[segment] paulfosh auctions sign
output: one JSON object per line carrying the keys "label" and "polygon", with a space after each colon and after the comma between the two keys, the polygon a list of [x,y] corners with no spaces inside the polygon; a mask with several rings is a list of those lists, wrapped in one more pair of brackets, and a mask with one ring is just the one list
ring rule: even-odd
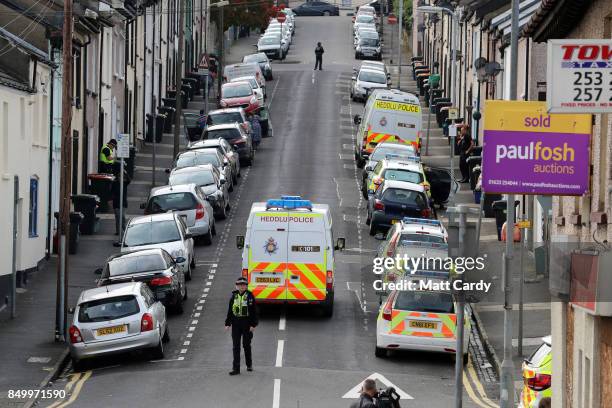
{"label": "paulfosh auctions sign", "polygon": [[548,114],[545,102],[487,100],[485,104],[484,119],[484,131],[482,167],[482,188],[485,193],[508,193],[554,195],[582,195],[587,191],[589,178],[589,144],[591,132],[591,116],[582,114]]}
{"label": "paulfosh auctions sign", "polygon": [[608,39],[585,40],[565,39],[563,40],[548,40],[547,77],[547,97],[548,111],[554,113],[595,113],[612,112],[612,40]]}

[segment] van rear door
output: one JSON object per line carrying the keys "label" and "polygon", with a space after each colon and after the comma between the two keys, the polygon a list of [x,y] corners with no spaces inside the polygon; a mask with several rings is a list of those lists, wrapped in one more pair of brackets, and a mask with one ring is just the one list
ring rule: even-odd
{"label": "van rear door", "polygon": [[369,138],[369,147],[374,148],[376,145],[385,141],[391,142],[393,141],[397,142],[412,143],[418,151],[418,137],[419,139],[422,123],[420,106],[406,103],[383,101],[376,101],[370,122],[371,128],[370,132],[379,135],[384,135],[377,138]]}
{"label": "van rear door", "polygon": [[323,214],[295,212],[289,214],[289,222],[288,249],[289,253],[287,269],[288,273],[287,292],[287,299],[298,301],[324,301],[326,296],[326,265],[328,253],[328,244],[326,243],[325,226]]}
{"label": "van rear door", "polygon": [[249,288],[257,299],[275,301],[286,299],[287,274],[287,262],[288,212],[260,212],[254,214],[248,252]]}

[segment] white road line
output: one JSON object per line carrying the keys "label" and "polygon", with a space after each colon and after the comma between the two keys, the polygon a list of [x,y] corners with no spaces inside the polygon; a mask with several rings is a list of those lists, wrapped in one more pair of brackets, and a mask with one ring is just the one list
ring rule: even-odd
{"label": "white road line", "polygon": [[281,380],[279,379],[274,379],[274,383],[273,398],[272,408],[280,408],[280,392]]}
{"label": "white road line", "polygon": [[187,351],[186,347],[185,349],[181,349],[180,352],[181,354],[185,354]]}
{"label": "white road line", "polygon": [[204,308],[202,306],[198,306],[197,305],[196,310],[200,311]]}
{"label": "white road line", "polygon": [[182,344],[185,346],[189,346],[190,345],[190,341],[186,341]]}
{"label": "white road line", "polygon": [[198,320],[193,320],[191,324],[193,325],[197,325],[198,324]]}
{"label": "white road line", "polygon": [[278,340],[277,351],[275,367],[282,367],[283,354],[284,348],[284,341],[286,340]]}
{"label": "white road line", "polygon": [[211,288],[204,288],[204,292],[208,292],[210,289]]}
{"label": "white road line", "polygon": [[190,331],[195,331],[196,327],[192,327],[194,326],[190,327],[187,329]]}
{"label": "white road line", "polygon": [[177,359],[178,361],[182,361],[186,358],[182,357],[178,357]]}
{"label": "white road line", "polygon": [[192,338],[193,337],[193,333],[187,333],[186,337],[188,338]]}
{"label": "white road line", "polygon": [[312,76],[312,83],[314,86],[315,82],[315,72],[313,69]]}
{"label": "white road line", "polygon": [[200,317],[201,314],[199,312],[195,312],[197,313],[194,313],[194,318],[196,318]]}
{"label": "white road line", "polygon": [[212,283],[213,282],[207,281],[206,284],[206,286],[210,286]]}
{"label": "white road line", "polygon": [[281,313],[279,321],[279,331],[284,331],[286,327],[286,313],[284,309]]}

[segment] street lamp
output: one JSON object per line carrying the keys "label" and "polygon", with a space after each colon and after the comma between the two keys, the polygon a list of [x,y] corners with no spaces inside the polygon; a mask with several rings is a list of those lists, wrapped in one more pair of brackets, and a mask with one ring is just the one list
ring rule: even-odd
{"label": "street lamp", "polygon": [[212,4],[209,4],[209,8],[215,7],[219,8],[220,13],[219,36],[220,43],[219,56],[219,63],[217,76],[218,78],[217,97],[221,98],[220,97],[221,93],[221,87],[222,81],[221,81],[223,69],[224,61],[224,48],[225,44],[224,33],[224,7],[230,4],[228,0],[222,0]]}

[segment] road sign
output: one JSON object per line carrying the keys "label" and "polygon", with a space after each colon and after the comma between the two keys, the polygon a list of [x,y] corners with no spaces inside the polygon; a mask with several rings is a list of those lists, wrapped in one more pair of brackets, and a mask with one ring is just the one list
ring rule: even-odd
{"label": "road sign", "polygon": [[394,25],[392,24],[397,24],[397,17],[394,15],[390,14],[387,19],[388,24]]}
{"label": "road sign", "polygon": [[130,154],[129,147],[130,147],[129,140],[129,134],[118,134],[116,138],[117,142],[117,147],[115,152],[115,156],[118,158],[129,158]]}
{"label": "road sign", "polygon": [[450,107],[449,106],[448,113],[448,119],[454,120],[459,118],[458,112],[458,108]]}
{"label": "road sign", "polygon": [[384,376],[378,373],[373,373],[355,386],[342,396],[343,399],[358,399],[360,396],[363,382],[367,379],[372,379],[381,383],[386,387],[393,387],[396,391],[402,400],[409,400],[414,399],[412,396],[402,390],[397,386],[390,381]]}
{"label": "road sign", "polygon": [[558,113],[584,113],[591,114],[595,113],[612,112],[612,40],[565,39],[563,40],[549,40],[547,58],[547,106],[549,112]]}
{"label": "road sign", "polygon": [[487,100],[485,104],[484,117],[484,141],[482,155],[482,190],[487,193],[566,195],[582,196],[588,189],[590,173],[590,157],[589,152],[592,123],[591,115],[581,114],[547,114],[546,103],[534,101],[517,101]]}
{"label": "road sign", "polygon": [[455,124],[451,124],[448,129],[449,138],[450,137],[456,137],[457,135],[457,127]]}
{"label": "road sign", "polygon": [[286,15],[284,13],[280,12],[279,12],[276,18],[279,23],[284,23],[286,20]]}

